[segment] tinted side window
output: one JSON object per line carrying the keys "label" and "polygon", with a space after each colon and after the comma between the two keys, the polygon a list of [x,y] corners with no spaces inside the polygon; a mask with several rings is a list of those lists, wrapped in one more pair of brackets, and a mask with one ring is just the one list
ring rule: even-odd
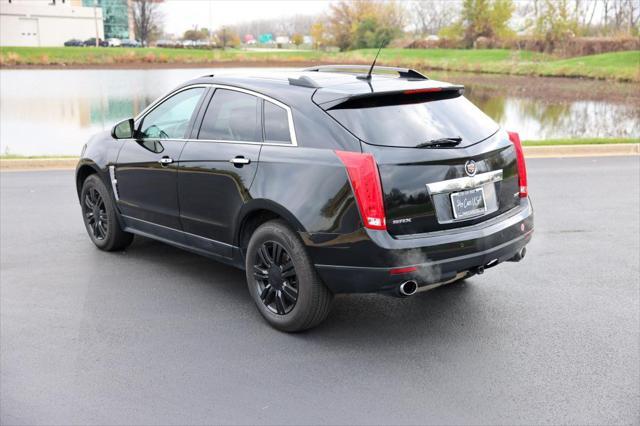
{"label": "tinted side window", "polygon": [[264,101],[264,125],[265,137],[264,135],[265,142],[280,143],[291,143],[291,141],[287,111],[283,108],[268,101]]}
{"label": "tinted side window", "polygon": [[198,135],[198,139],[258,142],[262,142],[262,127],[260,117],[260,99],[252,95],[227,89],[217,89],[207,109]]}
{"label": "tinted side window", "polygon": [[143,121],[140,128],[141,132],[141,137],[147,139],[181,139],[186,137],[185,134],[194,111],[206,88],[194,88],[182,91],[172,96],[163,102],[144,117]]}

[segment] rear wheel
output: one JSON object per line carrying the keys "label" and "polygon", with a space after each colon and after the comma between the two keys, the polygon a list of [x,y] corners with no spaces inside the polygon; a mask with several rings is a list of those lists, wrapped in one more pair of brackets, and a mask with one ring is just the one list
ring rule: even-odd
{"label": "rear wheel", "polygon": [[124,232],[119,225],[115,208],[107,188],[97,175],[91,175],[84,181],[81,192],[80,199],[84,223],[89,236],[94,244],[102,250],[109,251],[121,250],[130,245],[133,239],[133,234]]}
{"label": "rear wheel", "polygon": [[299,237],[282,221],[274,220],[261,225],[253,234],[249,242],[245,263],[248,288],[250,293],[263,317],[274,327],[280,330],[290,332],[300,331],[314,327],[324,320],[329,312],[333,296],[318,276]]}

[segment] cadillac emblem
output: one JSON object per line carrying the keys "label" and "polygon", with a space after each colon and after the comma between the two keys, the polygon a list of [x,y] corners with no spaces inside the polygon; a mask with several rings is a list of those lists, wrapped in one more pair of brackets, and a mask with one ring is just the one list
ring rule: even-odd
{"label": "cadillac emblem", "polygon": [[468,160],[465,164],[465,171],[467,175],[471,177],[475,175],[477,171],[477,167],[475,161],[471,160]]}

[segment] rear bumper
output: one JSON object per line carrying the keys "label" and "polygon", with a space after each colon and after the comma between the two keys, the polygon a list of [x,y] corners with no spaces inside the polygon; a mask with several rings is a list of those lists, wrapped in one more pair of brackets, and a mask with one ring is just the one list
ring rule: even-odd
{"label": "rear bumper", "polygon": [[[417,281],[420,286],[451,280],[459,273],[467,271],[473,272],[488,265],[494,266],[517,255],[530,241],[533,231],[533,210],[529,200],[523,200],[520,206],[502,215],[483,223],[456,230],[394,238],[385,231],[364,230],[348,237],[343,236],[332,239],[327,236],[308,235],[304,238],[319,274],[327,286],[335,293],[394,292],[402,282],[411,279]],[[391,269],[415,267],[416,271],[395,275],[391,275]]]}

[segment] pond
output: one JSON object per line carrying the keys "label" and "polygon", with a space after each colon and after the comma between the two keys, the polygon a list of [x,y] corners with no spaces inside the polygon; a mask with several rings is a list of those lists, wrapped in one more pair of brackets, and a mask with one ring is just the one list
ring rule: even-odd
{"label": "pond", "polygon": [[[111,127],[115,122],[135,115],[152,101],[183,81],[213,72],[227,73],[245,69],[216,69],[190,69],[110,70],[0,70],[0,149],[2,154],[31,155],[78,155],[82,146],[92,134]],[[640,108],[637,97],[628,95],[638,92],[638,85],[561,79],[453,74],[433,74],[434,78],[465,84],[467,96],[478,106],[507,129],[519,131],[523,140],[574,137],[640,137]]]}

